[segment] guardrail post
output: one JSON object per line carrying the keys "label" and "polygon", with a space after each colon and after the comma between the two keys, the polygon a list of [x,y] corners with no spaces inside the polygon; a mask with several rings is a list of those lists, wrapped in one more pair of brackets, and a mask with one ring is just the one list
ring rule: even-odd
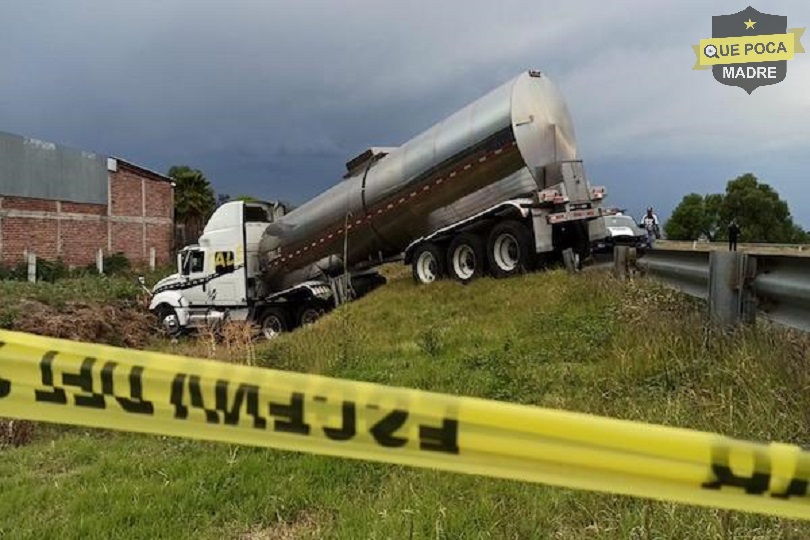
{"label": "guardrail post", "polygon": [[743,313],[743,300],[745,296],[745,281],[747,262],[747,254],[740,252],[731,252],[713,251],[710,255],[709,284],[709,311],[711,319],[716,323],[722,326],[732,326],[741,322]]}
{"label": "guardrail post", "polygon": [[562,254],[564,265],[566,269],[569,273],[574,273],[577,271],[577,267],[575,255],[573,249],[569,248],[563,251]]}
{"label": "guardrail post", "polygon": [[636,247],[624,246],[614,246],[614,250],[613,254],[614,264],[613,273],[616,278],[622,281],[633,278],[639,272],[638,261],[638,253]]}
{"label": "guardrail post", "polygon": [[627,274],[628,246],[614,246],[614,267],[613,271],[616,278],[624,282],[627,278]]}
{"label": "guardrail post", "polygon": [[742,285],[741,292],[742,296],[741,303],[741,322],[749,324],[754,324],[756,320],[758,305],[756,294],[754,290],[753,283],[757,276],[758,269],[756,256],[746,255],[744,261],[744,266],[742,269]]}

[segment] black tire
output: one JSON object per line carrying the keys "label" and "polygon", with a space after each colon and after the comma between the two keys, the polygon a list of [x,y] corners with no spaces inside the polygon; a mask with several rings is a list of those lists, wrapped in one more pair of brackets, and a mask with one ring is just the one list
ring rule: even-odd
{"label": "black tire", "polygon": [[387,281],[385,277],[379,274],[370,274],[368,275],[364,275],[352,278],[352,287],[358,299],[387,283]]}
{"label": "black tire", "polygon": [[262,313],[259,321],[260,333],[263,338],[270,341],[278,337],[281,333],[289,331],[290,327],[289,322],[289,315],[285,309],[278,307],[271,307],[265,309]]}
{"label": "black tire", "polygon": [[486,274],[486,254],[483,240],[477,235],[470,233],[461,233],[452,240],[447,250],[447,271],[449,276],[462,283],[468,283]]}
{"label": "black tire", "polygon": [[487,252],[489,267],[494,277],[501,278],[524,273],[530,271],[534,268],[535,256],[534,238],[527,226],[517,220],[510,220],[499,223],[493,228],[488,237]]}
{"label": "black tire", "polygon": [[314,323],[318,319],[326,313],[326,307],[323,303],[315,302],[307,302],[299,307],[296,311],[295,318],[295,323],[296,327],[299,327]]}
{"label": "black tire", "polygon": [[443,249],[438,245],[431,242],[427,242],[417,247],[412,256],[412,273],[414,281],[419,284],[428,284],[445,277],[445,254]]}
{"label": "black tire", "polygon": [[182,334],[183,330],[179,323],[179,319],[175,309],[169,305],[165,304],[161,304],[155,311],[160,328],[167,336],[172,338],[180,336]]}

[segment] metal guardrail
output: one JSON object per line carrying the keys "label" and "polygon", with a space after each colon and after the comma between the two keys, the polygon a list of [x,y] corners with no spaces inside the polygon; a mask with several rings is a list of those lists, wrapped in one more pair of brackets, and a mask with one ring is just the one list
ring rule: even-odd
{"label": "metal guardrail", "polygon": [[784,325],[810,332],[810,258],[785,255],[768,255],[737,252],[699,252],[655,249],[647,251],[637,262],[644,271],[670,286],[690,295],[708,300],[711,317],[722,323],[731,324],[743,321],[753,322],[757,314]]}
{"label": "metal guardrail", "polygon": [[646,252],[638,262],[641,267],[650,274],[654,275],[671,286],[685,293],[704,299],[708,299],[709,275],[709,266],[710,252],[664,250],[651,250]]}
{"label": "metal guardrail", "polygon": [[810,259],[786,256],[765,256],[757,255],[748,257],[754,259],[756,265],[755,270],[756,274],[751,285],[759,309],[763,315],[777,322],[810,332]]}

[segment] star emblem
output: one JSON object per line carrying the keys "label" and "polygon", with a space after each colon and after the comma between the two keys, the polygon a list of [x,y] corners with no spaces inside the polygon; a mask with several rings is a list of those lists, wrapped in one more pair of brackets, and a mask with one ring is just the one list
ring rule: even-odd
{"label": "star emblem", "polygon": [[751,20],[749,16],[749,18],[748,21],[744,21],[745,26],[746,24],[746,29],[753,29],[756,22]]}

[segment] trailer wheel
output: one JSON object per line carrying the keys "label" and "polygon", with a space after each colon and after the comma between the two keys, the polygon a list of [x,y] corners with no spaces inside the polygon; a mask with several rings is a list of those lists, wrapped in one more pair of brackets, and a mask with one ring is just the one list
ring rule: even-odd
{"label": "trailer wheel", "polygon": [[414,280],[419,284],[428,284],[444,277],[445,272],[443,250],[435,243],[428,242],[417,247],[413,255],[412,262],[412,271]]}
{"label": "trailer wheel", "polygon": [[510,220],[498,224],[490,232],[487,245],[487,252],[490,269],[495,277],[500,278],[524,273],[532,269],[534,258],[534,244],[532,235],[528,228],[520,221]]}
{"label": "trailer wheel", "polygon": [[486,268],[486,262],[485,251],[482,239],[477,235],[470,233],[462,233],[455,237],[451,242],[448,251],[448,272],[452,278],[463,283],[467,283],[485,274]]}
{"label": "trailer wheel", "polygon": [[260,321],[260,330],[263,337],[269,341],[274,339],[284,332],[289,330],[287,314],[284,309],[276,307],[266,308],[262,314]]}

